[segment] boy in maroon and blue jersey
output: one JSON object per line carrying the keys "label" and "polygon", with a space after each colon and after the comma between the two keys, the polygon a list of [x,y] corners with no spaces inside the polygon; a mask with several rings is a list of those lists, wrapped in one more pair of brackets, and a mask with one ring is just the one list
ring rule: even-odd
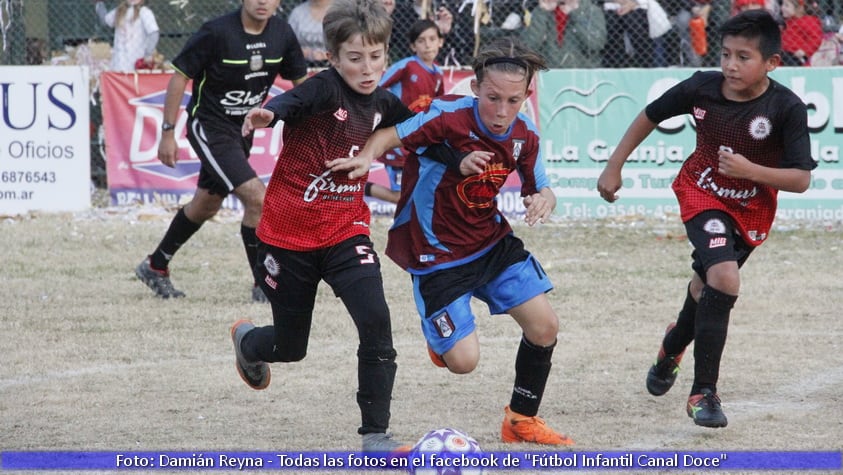
{"label": "boy in maroon and blue jersey", "polygon": [[[552,445],[571,445],[574,441],[548,427],[537,415],[550,370],[559,321],[546,296],[553,286],[537,260],[524,247],[497,206],[496,198],[508,175],[517,170],[522,182],[526,222],[531,225],[548,220],[557,202],[544,171],[536,127],[519,110],[532,92],[530,87],[535,71],[546,68],[544,58],[506,37],[485,46],[474,61],[475,78],[470,85],[476,97],[447,96],[434,100],[429,110],[392,127],[377,131],[356,157],[331,161],[334,170],[348,170],[351,177],[363,174],[376,156],[391,148],[402,145],[412,152],[406,160],[401,195],[385,253],[412,275],[415,299],[431,360],[457,374],[473,372],[479,361],[479,343],[470,302],[473,296],[486,302],[492,314],[508,314],[521,326],[522,336],[515,363],[516,375],[511,398],[500,430],[503,442],[529,442]],[[433,158],[426,147],[440,143],[467,154],[448,160]]]}
{"label": "boy in maroon and blue jersey", "polygon": [[680,205],[681,217],[693,248],[693,274],[687,289],[686,299],[676,322],[669,324],[655,363],[649,369],[646,384],[649,393],[658,396],[665,394],[674,384],[685,349],[694,340],[694,377],[686,407],[688,416],[699,426],[716,428],[728,425],[717,390],[721,357],[725,344],[730,313],[737,299],[740,286],[740,269],[754,249],[767,239],[776,212],[778,190],[802,193],[807,190],[816,162],[812,159],[805,104],[792,91],[767,76],[781,63],[781,34],[775,19],[766,10],[748,10],[730,19],[719,28],[722,36],[721,71],[698,72],[676,85],[646,107],[634,120],[610,158],[598,181],[598,192],[609,202],[615,201],[622,183],[621,170],[628,156],[664,119],[684,114],[692,114],[696,123],[696,148],[684,163],[672,186]]}

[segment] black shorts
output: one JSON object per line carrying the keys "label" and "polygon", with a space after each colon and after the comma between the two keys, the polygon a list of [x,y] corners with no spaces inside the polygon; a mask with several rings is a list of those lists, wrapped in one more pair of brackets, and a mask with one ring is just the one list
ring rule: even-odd
{"label": "black shorts", "polygon": [[368,236],[357,235],[328,248],[311,251],[295,251],[279,248],[259,241],[256,273],[261,282],[261,286],[272,303],[284,311],[294,313],[306,313],[312,311],[319,282],[323,280],[332,288],[336,296],[340,296],[349,285],[365,278],[374,277],[381,280],[381,267],[380,260]]}
{"label": "black shorts", "polygon": [[425,303],[425,307],[429,314],[444,307],[465,293],[470,292],[490,282],[512,265],[530,258],[530,253],[525,249],[522,241],[516,236],[509,234],[499,241],[484,255],[466,264],[418,276],[418,283],[419,291]]}
{"label": "black shorts", "polygon": [[701,213],[684,223],[689,240],[695,249],[692,253],[693,262],[692,267],[705,283],[707,269],[718,263],[730,261],[736,261],[739,269],[744,263],[755,248],[746,243],[737,230],[731,217],[725,212],[718,210],[709,210]]}
{"label": "black shorts", "polygon": [[187,138],[201,162],[201,167],[198,180],[198,188],[208,189],[210,193],[225,197],[242,184],[258,176],[248,161],[249,153],[252,143],[252,135],[247,138],[242,137],[240,128],[234,126],[230,123],[217,124],[211,121],[190,118],[188,122]]}

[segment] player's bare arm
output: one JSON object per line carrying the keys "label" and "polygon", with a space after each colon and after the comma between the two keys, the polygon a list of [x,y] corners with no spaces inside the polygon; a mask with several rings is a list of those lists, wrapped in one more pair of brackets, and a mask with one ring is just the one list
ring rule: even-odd
{"label": "player's bare arm", "polygon": [[374,159],[380,156],[387,151],[401,146],[402,144],[397,134],[395,127],[390,127],[377,130],[367,141],[363,149],[358,152],[355,156],[334,159],[326,161],[326,165],[333,173],[347,171],[349,180],[364,176],[368,171]]}
{"label": "player's bare arm", "polygon": [[241,134],[245,137],[249,135],[254,129],[267,127],[274,119],[274,113],[268,109],[260,108],[254,108],[249,111],[244,119],[241,129]]}
{"label": "player's bare arm", "polygon": [[610,203],[615,201],[620,197],[616,194],[622,185],[622,178],[621,171],[627,158],[658,125],[647,117],[645,112],[641,111],[628,128],[617,147],[611,155],[605,167],[598,180],[597,190],[602,198]]}
{"label": "player's bare arm", "polygon": [[[176,123],[182,100],[189,78],[177,72],[173,74],[168,84],[164,102],[163,123],[172,125]],[[162,135],[158,150],[158,158],[165,165],[169,167],[174,167],[178,157],[178,147],[175,136],[175,131],[172,127],[162,131]]]}
{"label": "player's bare arm", "polygon": [[556,196],[550,188],[542,188],[539,192],[524,198],[523,202],[526,208],[525,215],[525,221],[530,227],[538,223],[546,223],[552,214],[556,204]]}
{"label": "player's bare arm", "polygon": [[739,153],[734,153],[722,149],[719,153],[718,166],[718,172],[729,177],[751,180],[758,183],[774,187],[778,190],[799,193],[805,192],[810,184],[811,174],[809,170],[789,168],[784,169],[767,167],[752,162]]}

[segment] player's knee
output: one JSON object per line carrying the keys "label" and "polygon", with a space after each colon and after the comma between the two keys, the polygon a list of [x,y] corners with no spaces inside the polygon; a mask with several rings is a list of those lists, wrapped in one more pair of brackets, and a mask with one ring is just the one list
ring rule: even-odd
{"label": "player's knee", "polygon": [[451,359],[445,359],[449,371],[456,374],[467,374],[472,372],[477,366],[480,358],[473,360],[469,360],[462,358],[453,358]]}
{"label": "player's knee", "polygon": [[360,361],[368,363],[392,363],[396,360],[397,352],[390,346],[381,346],[377,347],[359,347],[357,354]]}
{"label": "player's knee", "polygon": [[740,289],[740,276],[739,269],[736,262],[732,261],[728,261],[712,265],[706,272],[706,283],[708,286],[726,294],[737,296]]}
{"label": "player's knee", "polygon": [[456,347],[442,355],[450,372],[457,374],[467,374],[472,372],[477,366],[479,362],[479,351],[466,351]]}
{"label": "player's knee", "polygon": [[542,347],[546,347],[554,345],[557,339],[559,328],[558,319],[554,314],[552,318],[549,317],[538,324],[524,329],[524,333],[528,341],[537,346]]}
{"label": "player's knee", "polygon": [[302,360],[306,357],[307,348],[306,344],[286,344],[282,345],[276,343],[273,350],[277,362],[282,362],[286,363],[293,362],[297,362]]}

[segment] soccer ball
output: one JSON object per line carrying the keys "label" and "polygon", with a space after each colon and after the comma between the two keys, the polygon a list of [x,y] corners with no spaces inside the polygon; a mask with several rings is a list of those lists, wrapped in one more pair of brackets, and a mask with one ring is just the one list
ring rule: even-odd
{"label": "soccer ball", "polygon": [[409,473],[416,475],[481,475],[486,473],[482,465],[483,459],[478,457],[482,451],[477,441],[462,431],[451,428],[441,428],[430,431],[421,437],[412,449],[409,458]]}

